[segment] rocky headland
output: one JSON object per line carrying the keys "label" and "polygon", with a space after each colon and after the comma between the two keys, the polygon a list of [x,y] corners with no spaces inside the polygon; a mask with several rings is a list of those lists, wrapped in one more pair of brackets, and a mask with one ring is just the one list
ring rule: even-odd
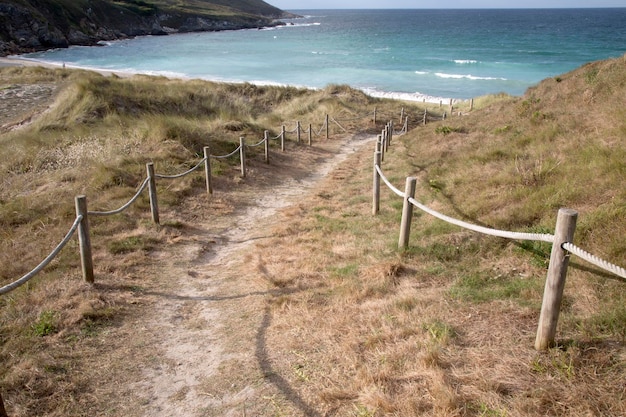
{"label": "rocky headland", "polygon": [[219,0],[194,2],[193,8],[184,2],[176,2],[168,0],[154,1],[128,0],[121,1],[101,0],[79,0],[68,2],[57,0],[0,0],[0,56],[32,52],[54,48],[63,48],[73,45],[96,45],[101,41],[108,41],[146,35],[165,35],[172,33],[230,30],[267,27],[284,24],[276,19],[296,17],[260,0],[243,0],[224,2]]}

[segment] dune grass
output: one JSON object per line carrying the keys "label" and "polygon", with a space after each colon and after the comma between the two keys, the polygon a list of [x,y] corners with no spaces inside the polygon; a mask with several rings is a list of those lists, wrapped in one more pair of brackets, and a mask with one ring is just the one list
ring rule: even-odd
{"label": "dune grass", "polygon": [[[285,210],[270,239],[258,242],[244,273],[269,285],[264,338],[270,369],[288,385],[291,394],[263,399],[276,415],[307,414],[291,401],[294,393],[320,415],[355,416],[448,416],[623,415],[626,411],[623,388],[626,382],[626,283],[572,258],[558,331],[558,348],[538,353],[533,348],[550,245],[509,241],[473,234],[416,211],[408,250],[397,250],[401,200],[384,188],[380,214],[371,216],[371,150],[362,151],[324,179],[315,194]],[[214,154],[231,152],[241,136],[259,141],[267,128],[276,136],[282,124],[312,121],[317,130],[326,114],[345,120],[378,107],[382,118],[398,117],[399,103],[372,99],[341,85],[318,91],[136,77],[124,79],[81,72],[7,68],[0,73],[1,83],[56,82],[64,85],[51,109],[28,126],[1,136],[0,218],[3,236],[0,250],[1,282],[9,282],[37,262],[73,219],[73,196],[87,194],[92,208],[116,208],[131,195],[144,177],[145,163],[152,160],[159,169],[173,174],[194,165],[207,144]],[[626,265],[625,227],[626,201],[626,117],[618,102],[626,89],[624,58],[592,64],[537,85],[522,97],[493,96],[475,99],[475,110],[424,126],[412,125],[409,134],[395,138],[382,166],[387,176],[401,189],[407,176],[418,177],[416,199],[442,212],[472,222],[506,230],[551,233],[560,206],[580,211],[574,243],[617,264]],[[81,414],[106,415],[107,403],[88,404],[87,393],[101,389],[107,380],[95,381],[85,369],[105,347],[99,344],[114,327],[142,309],[102,288],[81,287],[75,245],[33,282],[0,299],[2,319],[2,386],[17,413],[46,415]],[[146,199],[142,198],[126,215],[94,220],[92,228],[100,274],[123,283],[126,294],[141,294],[147,286],[162,285],[140,275],[141,265],[150,264],[150,252],[177,236],[191,221],[167,220],[160,228],[149,223]],[[175,207],[204,192],[200,175],[158,189],[167,206]],[[236,161],[224,160],[212,167],[224,190],[247,186],[238,179]],[[225,197],[207,202],[216,217],[232,213],[234,202]],[[363,121],[341,123],[350,133],[363,129]],[[423,107],[404,103],[410,114],[418,114]],[[366,134],[379,134],[379,127],[367,127]],[[63,344],[72,346],[72,356],[64,354]],[[334,124],[334,137],[342,131]]]}

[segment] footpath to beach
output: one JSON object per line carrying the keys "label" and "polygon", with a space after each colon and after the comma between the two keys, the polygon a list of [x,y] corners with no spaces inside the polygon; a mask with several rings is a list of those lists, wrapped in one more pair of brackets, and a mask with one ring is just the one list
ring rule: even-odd
{"label": "footpath to beach", "polygon": [[[267,305],[267,296],[272,293],[267,281],[257,279],[254,244],[272,237],[272,227],[285,221],[281,213],[295,203],[301,203],[320,186],[326,176],[336,169],[350,169],[350,158],[356,157],[376,138],[361,136],[350,138],[331,153],[312,150],[303,158],[312,158],[310,166],[316,168],[306,176],[294,177],[287,173],[280,173],[284,180],[262,193],[247,196],[253,202],[244,209],[236,211],[219,225],[202,222],[196,223],[193,235],[179,236],[167,251],[152,254],[160,277],[155,280],[170,283],[167,290],[142,293],[140,302],[153,306],[151,313],[139,323],[128,323],[130,333],[135,326],[140,327],[142,343],[157,347],[158,357],[141,356],[145,360],[140,379],[127,382],[130,391],[140,398],[135,407],[126,410],[127,415],[166,416],[178,415],[201,416],[271,415],[268,398],[287,395],[267,377],[261,336],[267,326],[263,312]],[[298,415],[303,411],[296,406],[290,415]]]}

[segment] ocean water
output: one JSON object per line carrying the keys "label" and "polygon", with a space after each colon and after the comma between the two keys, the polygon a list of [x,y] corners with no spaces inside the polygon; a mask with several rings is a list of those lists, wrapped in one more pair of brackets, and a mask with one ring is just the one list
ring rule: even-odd
{"label": "ocean water", "polygon": [[486,94],[503,92],[519,96],[529,87],[546,78],[559,75],[592,61],[622,56],[626,51],[626,8],[613,9],[405,10],[294,10],[304,18],[285,20],[286,26],[270,29],[196,33],[154,37],[145,37],[105,43],[97,47],[74,47],[31,54],[20,57],[71,66],[209,80],[321,88],[329,84],[347,84],[373,95],[415,100],[466,99]]}

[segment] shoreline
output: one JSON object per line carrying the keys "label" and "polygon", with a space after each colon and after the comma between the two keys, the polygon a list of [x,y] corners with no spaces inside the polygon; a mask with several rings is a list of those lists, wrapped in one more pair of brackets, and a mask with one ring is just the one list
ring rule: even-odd
{"label": "shoreline", "polygon": [[[34,67],[38,66],[46,68],[57,69],[65,68],[79,70],[92,71],[105,76],[115,75],[124,78],[129,78],[136,75],[161,76],[172,79],[187,80],[199,79],[210,82],[232,84],[249,83],[260,86],[265,86],[269,85],[301,88],[305,89],[316,90],[316,88],[312,87],[292,85],[287,85],[279,83],[244,81],[231,81],[208,79],[197,77],[187,77],[183,75],[170,75],[154,73],[107,70],[96,68],[76,66],[23,58],[18,55],[12,55],[14,56],[0,57],[0,68],[13,66]],[[420,93],[383,92],[370,89],[361,89],[350,86],[361,91],[370,97],[420,103],[437,104],[448,105],[452,100],[452,104],[456,104],[470,101],[466,99],[438,97]]]}

